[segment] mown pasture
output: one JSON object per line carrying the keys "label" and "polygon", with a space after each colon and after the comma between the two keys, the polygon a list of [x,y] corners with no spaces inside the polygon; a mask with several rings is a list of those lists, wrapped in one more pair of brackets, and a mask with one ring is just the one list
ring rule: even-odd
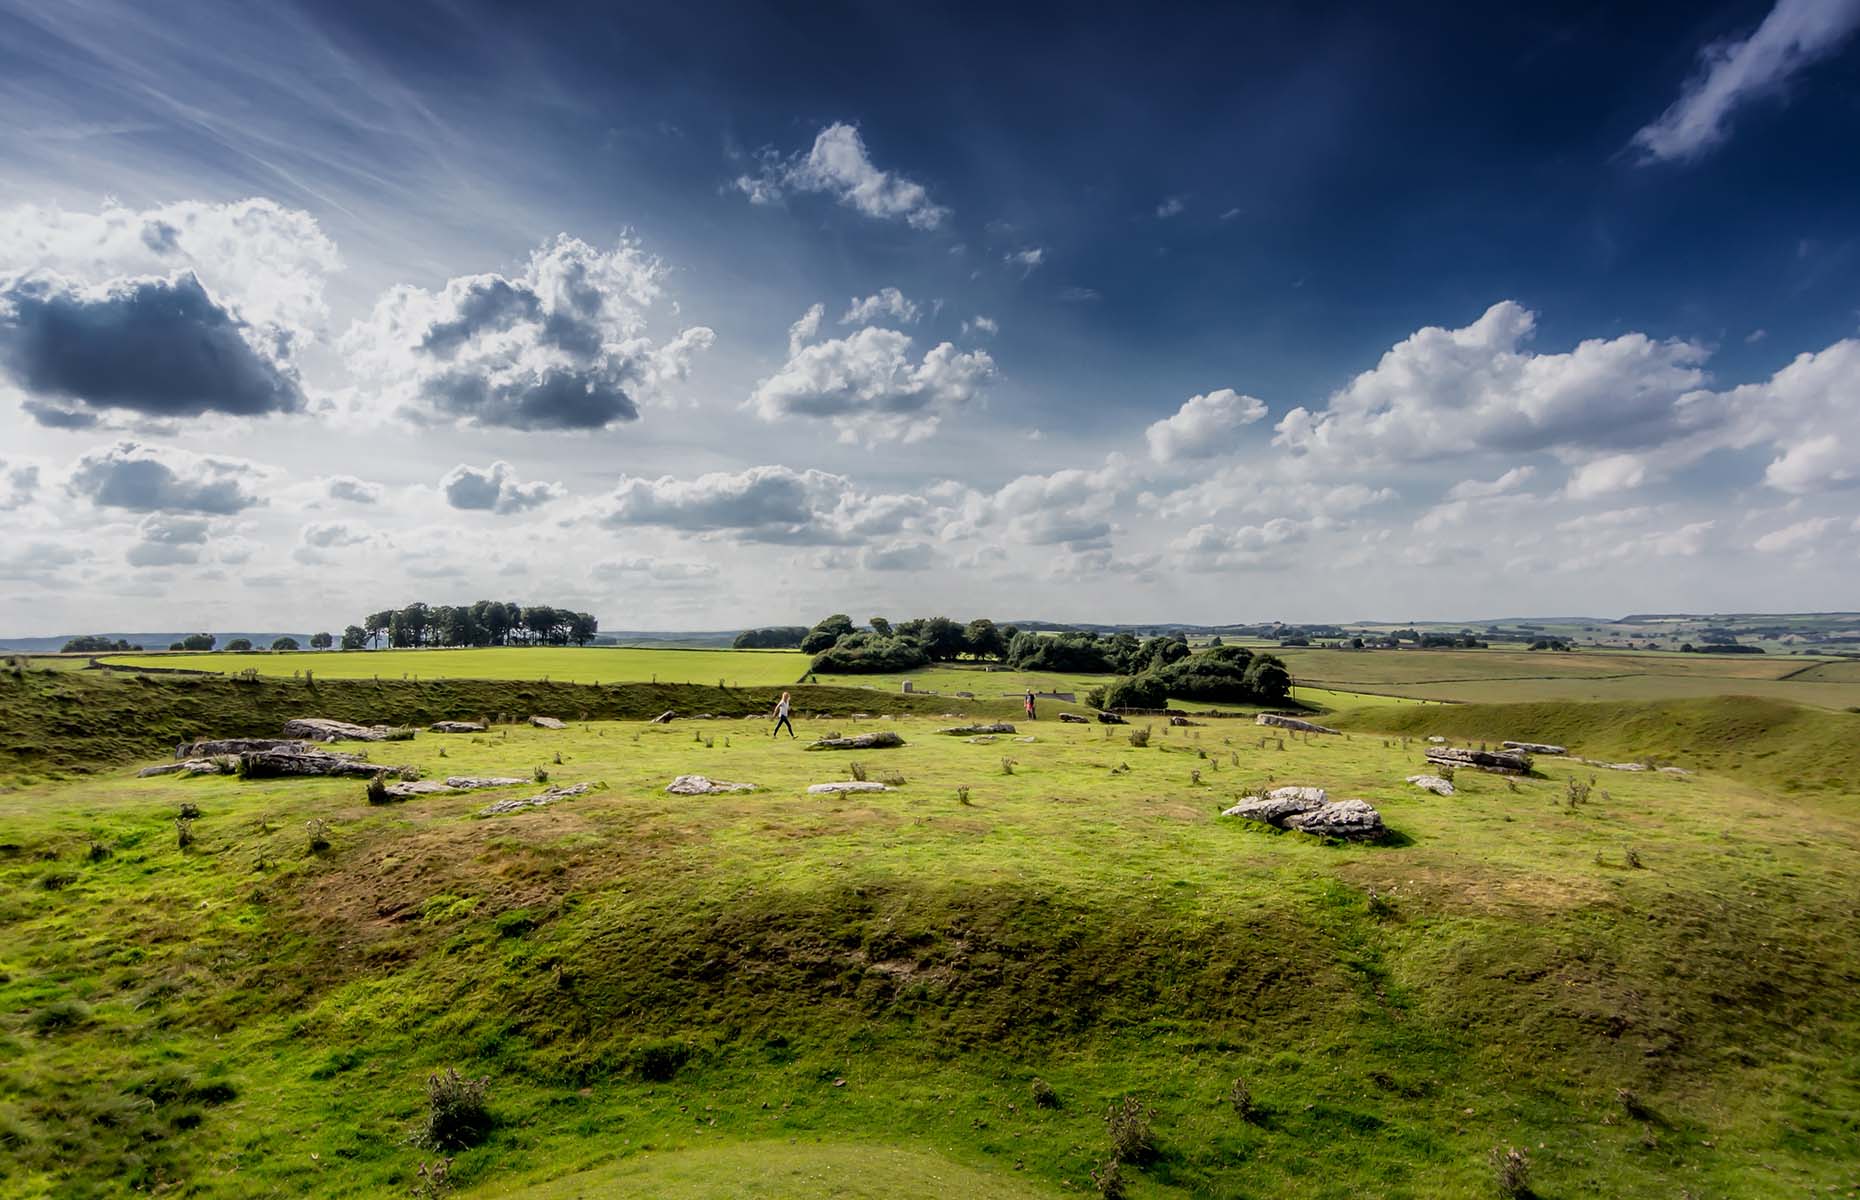
{"label": "mown pasture", "polygon": [[176,668],[232,674],[251,670],[268,677],[289,677],[307,672],[328,679],[404,678],[427,679],[543,680],[590,684],[633,682],[715,684],[721,681],[732,687],[775,686],[797,682],[811,660],[797,651],[756,651],[588,647],[497,647],[461,649],[415,649],[339,652],[173,653],[99,656],[104,663],[123,668]]}

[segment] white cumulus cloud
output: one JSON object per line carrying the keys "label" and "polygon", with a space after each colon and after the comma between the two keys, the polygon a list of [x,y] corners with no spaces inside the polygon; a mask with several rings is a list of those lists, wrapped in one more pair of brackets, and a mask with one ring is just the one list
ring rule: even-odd
{"label": "white cumulus cloud", "polygon": [[777,421],[793,417],[828,419],[840,425],[842,441],[920,440],[933,434],[942,418],[971,404],[995,373],[993,360],[984,351],[959,351],[949,342],[941,342],[918,360],[911,357],[912,338],[898,331],[868,327],[847,336],[800,347],[776,373],[758,383],[747,404],[762,420]]}
{"label": "white cumulus cloud", "polygon": [[1213,457],[1232,450],[1238,443],[1237,435],[1243,428],[1264,418],[1269,410],[1263,401],[1228,388],[1192,396],[1170,417],[1151,424],[1145,434],[1151,458],[1158,463]]}
{"label": "white cumulus cloud", "polygon": [[738,176],[733,185],[755,204],[777,204],[789,192],[821,193],[833,196],[840,203],[874,219],[902,219],[913,228],[927,230],[941,227],[949,217],[949,210],[932,202],[924,186],[900,174],[880,169],[872,162],[858,127],[840,121],[820,130],[806,155],[766,158],[759,173]]}

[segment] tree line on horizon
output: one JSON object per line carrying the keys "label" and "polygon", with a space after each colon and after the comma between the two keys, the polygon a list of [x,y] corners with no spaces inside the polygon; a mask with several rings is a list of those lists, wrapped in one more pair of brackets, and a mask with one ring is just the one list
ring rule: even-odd
{"label": "tree line on horizon", "polygon": [[379,646],[384,636],[391,648],[512,646],[516,645],[586,645],[598,634],[598,621],[592,614],[565,608],[481,600],[469,605],[430,605],[420,602],[368,614],[361,624],[347,626],[341,637],[341,648],[347,651]]}

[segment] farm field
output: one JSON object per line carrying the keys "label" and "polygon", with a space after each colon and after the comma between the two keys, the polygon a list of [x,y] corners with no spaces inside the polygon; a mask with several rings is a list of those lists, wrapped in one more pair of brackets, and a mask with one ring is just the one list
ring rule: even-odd
{"label": "farm field", "polygon": [[1716,656],[1672,653],[1506,651],[1500,650],[1353,651],[1288,647],[1278,651],[1299,684],[1346,691],[1376,692],[1418,698],[1486,703],[1507,703],[1549,699],[1576,701],[1684,699],[1717,695],[1751,695],[1840,709],[1860,702],[1860,664],[1763,655]]}
{"label": "farm field", "polygon": [[811,660],[797,651],[754,651],[583,647],[497,647],[491,648],[229,654],[220,652],[101,656],[102,662],[119,667],[177,668],[233,673],[255,669],[260,675],[289,677],[307,670],[319,678],[342,679],[373,678],[547,680],[580,683],[648,682],[714,684],[723,679],[730,686],[779,686],[797,681]]}
{"label": "farm field", "polygon": [[[424,1079],[447,1065],[487,1079],[494,1128],[452,1166],[459,1196],[1078,1195],[1106,1153],[1105,1106],[1129,1095],[1151,1108],[1156,1152],[1128,1175],[1131,1196],[1488,1197],[1493,1146],[1526,1148],[1538,1194],[1796,1196],[1849,1185],[1860,1154],[1860,1016],[1848,1001],[1860,967],[1860,922],[1846,890],[1860,827],[1844,777],[1849,715],[1719,701],[1693,714],[1749,750],[1783,737],[1833,790],[1785,797],[1740,775],[1607,772],[1552,758],[1520,781],[1462,771],[1451,799],[1404,784],[1435,721],[1532,737],[1551,719],[1576,752],[1615,753],[1622,728],[1651,739],[1672,722],[1656,710],[1387,705],[1355,710],[1347,737],[1279,737],[1243,721],[1150,731],[1038,721],[987,744],[941,735],[937,719],[801,721],[801,735],[895,729],[906,746],[844,755],[769,736],[766,721],[585,722],[356,746],[381,764],[596,784],[593,793],[498,817],[476,815],[491,800],[539,792],[534,784],[370,806],[358,780],[138,779],[127,769],[0,792],[0,932],[1,1194],[25,1197],[116,1195],[160,1186],[205,1196],[405,1194],[425,1153],[406,1143],[425,1110]],[[1270,783],[1314,784],[1377,804],[1394,834],[1386,845],[1334,846],[1217,816],[1239,795]],[[665,783],[690,771],[759,785],[741,795],[667,796]],[[806,784],[849,777],[856,762],[895,791],[842,798],[807,795]],[[174,819],[183,802],[200,809],[182,849]],[[1598,776],[1585,804],[1568,804],[1569,782]],[[1230,1097],[1244,1078],[1255,1108],[1242,1117]]]}

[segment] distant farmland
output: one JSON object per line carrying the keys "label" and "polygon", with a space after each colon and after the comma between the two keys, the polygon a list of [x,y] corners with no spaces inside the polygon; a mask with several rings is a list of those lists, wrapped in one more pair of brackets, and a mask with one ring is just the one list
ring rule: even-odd
{"label": "distant farmland", "polygon": [[427,679],[547,680],[580,683],[646,682],[775,686],[797,682],[811,659],[797,651],[747,651],[619,648],[512,647],[502,648],[270,653],[181,653],[104,656],[101,661],[116,667],[198,670],[231,674],[255,669],[260,675],[288,677],[306,671],[328,679],[381,677]]}

